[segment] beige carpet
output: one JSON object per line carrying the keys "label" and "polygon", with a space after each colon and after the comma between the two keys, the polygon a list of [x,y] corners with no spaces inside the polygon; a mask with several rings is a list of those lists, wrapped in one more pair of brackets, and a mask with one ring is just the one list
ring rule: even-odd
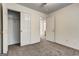
{"label": "beige carpet", "polygon": [[10,56],[78,56],[79,55],[79,51],[66,47],[63,46],[55,43],[50,42],[45,40],[41,40],[41,42],[36,44],[25,46],[21,47],[17,45],[15,45],[9,46],[9,50],[7,55]]}

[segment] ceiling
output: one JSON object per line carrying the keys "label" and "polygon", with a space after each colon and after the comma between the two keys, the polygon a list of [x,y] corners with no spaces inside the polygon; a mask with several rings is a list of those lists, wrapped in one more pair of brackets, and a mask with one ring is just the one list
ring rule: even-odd
{"label": "ceiling", "polygon": [[46,3],[46,4],[42,6],[43,3],[19,3],[19,4],[32,9],[42,12],[46,14],[48,14],[62,8],[71,4],[72,3]]}

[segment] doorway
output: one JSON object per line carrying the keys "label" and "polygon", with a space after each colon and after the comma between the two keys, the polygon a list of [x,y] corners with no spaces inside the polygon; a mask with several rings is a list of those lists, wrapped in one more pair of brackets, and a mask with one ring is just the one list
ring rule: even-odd
{"label": "doorway", "polygon": [[46,19],[44,17],[40,17],[40,39],[46,39]]}
{"label": "doorway", "polygon": [[20,12],[15,11],[11,10],[8,10],[8,45],[19,44],[20,42]]}

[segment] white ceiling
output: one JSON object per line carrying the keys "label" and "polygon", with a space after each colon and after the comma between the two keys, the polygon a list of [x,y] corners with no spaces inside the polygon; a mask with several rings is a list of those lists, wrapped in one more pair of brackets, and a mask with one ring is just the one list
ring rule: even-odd
{"label": "white ceiling", "polygon": [[42,12],[46,14],[48,14],[62,8],[71,4],[72,3],[48,3],[42,7],[41,4],[43,3],[20,3],[18,4],[22,5],[26,7],[30,7],[28,8],[34,9],[38,11]]}

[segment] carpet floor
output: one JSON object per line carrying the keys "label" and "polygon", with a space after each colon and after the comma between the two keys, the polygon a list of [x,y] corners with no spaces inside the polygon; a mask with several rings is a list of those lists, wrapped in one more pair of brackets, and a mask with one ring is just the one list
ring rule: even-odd
{"label": "carpet floor", "polygon": [[[79,51],[78,51],[74,49],[63,46],[52,42],[50,42],[46,40],[41,40],[41,42],[39,43],[34,44],[20,47],[19,45],[13,45],[9,46],[9,50],[7,56],[79,56]],[[3,56],[3,55],[2,54],[2,56]]]}

